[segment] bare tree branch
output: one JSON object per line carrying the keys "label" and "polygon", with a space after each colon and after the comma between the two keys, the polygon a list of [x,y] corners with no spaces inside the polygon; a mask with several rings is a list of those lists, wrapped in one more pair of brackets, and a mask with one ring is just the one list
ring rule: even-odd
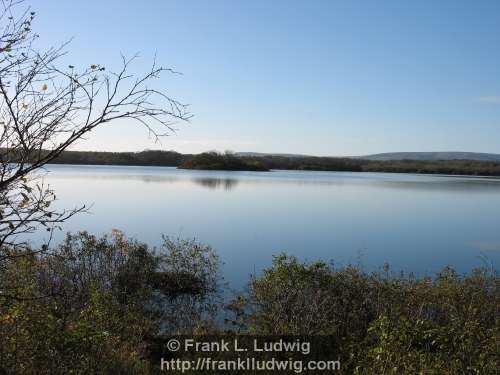
{"label": "bare tree branch", "polygon": [[154,82],[164,72],[178,74],[174,70],[157,66],[155,57],[150,70],[140,77],[129,73],[131,65],[138,57],[126,58],[123,54],[121,68],[116,72],[109,72],[100,64],[93,64],[81,70],[72,65],[62,68],[59,63],[65,54],[66,43],[57,48],[51,48],[43,51],[35,48],[34,43],[39,36],[32,31],[32,25],[35,15],[29,8],[23,10],[19,1],[1,0],[0,5],[0,262],[2,248],[6,246],[25,246],[24,235],[33,232],[42,226],[50,232],[58,225],[77,213],[84,211],[86,206],[60,211],[51,208],[56,196],[37,171],[60,155],[67,148],[102,124],[121,119],[133,121],[146,128],[155,141],[173,132],[175,122],[189,120],[188,106],[172,98],[163,91],[154,87]]}

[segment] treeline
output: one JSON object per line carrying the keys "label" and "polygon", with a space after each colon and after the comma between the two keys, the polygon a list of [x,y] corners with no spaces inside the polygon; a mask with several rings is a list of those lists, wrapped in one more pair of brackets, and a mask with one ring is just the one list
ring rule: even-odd
{"label": "treeline", "polygon": [[438,160],[434,161],[400,160],[377,161],[349,158],[317,157],[296,157],[274,156],[258,156],[254,157],[242,157],[245,160],[260,161],[267,169],[309,170],[324,171],[376,172],[403,173],[440,174],[463,175],[500,176],[500,162],[490,161],[458,160]]}
{"label": "treeline", "polygon": [[393,161],[363,161],[362,170],[368,172],[413,173],[436,174],[464,175],[493,176],[500,176],[500,162],[490,161],[458,160],[426,161],[404,160],[397,160]]}
{"label": "treeline", "polygon": [[433,161],[401,160],[378,161],[350,158],[320,157],[299,156],[295,157],[269,155],[257,156],[239,156],[235,154],[221,154],[213,152],[198,154],[183,154],[173,151],[148,150],[140,152],[99,152],[65,151],[52,163],[66,164],[119,165],[154,166],[166,166],[190,169],[233,170],[252,170],[261,171],[274,169],[285,170],[349,171],[354,172],[377,172],[467,175],[500,176],[500,162],[492,161],[457,160],[439,160]]}
{"label": "treeline", "polygon": [[[220,273],[220,262],[215,252],[209,247],[192,240],[165,239],[160,249],[152,249],[116,231],[110,236],[98,238],[85,232],[68,236],[64,242],[43,255],[34,251],[2,249],[3,259],[0,277],[0,374],[137,374],[160,373],[160,357],[196,360],[193,354],[178,352],[174,357],[164,346],[173,335],[196,335],[200,341],[210,341],[210,335],[266,335],[275,339],[279,336],[302,337],[305,341],[324,337],[328,344],[319,359],[338,359],[341,364],[339,374],[496,374],[499,368],[500,316],[500,294],[498,274],[493,269],[478,269],[463,277],[448,267],[434,277],[417,277],[393,273],[386,267],[383,271],[371,273],[349,266],[338,268],[323,262],[305,263],[286,255],[275,256],[272,266],[250,278],[244,292],[235,296],[229,304],[221,297],[227,294]],[[213,352],[209,355],[215,359],[227,359],[226,354]],[[294,354],[286,353],[286,361]]]}
{"label": "treeline", "polygon": [[246,160],[258,161],[260,162],[269,169],[296,170],[306,170],[329,171],[351,171],[355,172],[362,171],[362,163],[360,160],[347,158],[319,157],[292,157],[282,156],[266,155],[264,156],[246,156],[242,158]]}
{"label": "treeline", "polygon": [[262,160],[238,157],[233,154],[228,152],[224,153],[209,152],[192,156],[186,161],[177,167],[183,169],[214,170],[250,171],[267,171],[270,169],[261,161]]}
{"label": "treeline", "polygon": [[172,151],[148,150],[140,152],[100,152],[78,151],[65,151],[55,159],[52,163],[57,164],[77,164],[100,165],[120,165],[143,166],[169,166],[174,167],[180,165],[192,155],[185,155]]}

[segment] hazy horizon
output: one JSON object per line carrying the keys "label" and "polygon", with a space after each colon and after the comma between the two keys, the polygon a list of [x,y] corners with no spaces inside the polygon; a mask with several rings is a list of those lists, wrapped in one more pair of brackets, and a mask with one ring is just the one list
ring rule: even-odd
{"label": "hazy horizon", "polygon": [[113,123],[99,128],[85,141],[80,142],[72,149],[110,151],[137,151],[149,148],[173,149],[185,153],[196,153],[214,149],[219,150],[349,156],[401,151],[424,152],[455,150],[462,152],[500,153],[500,13],[500,1],[439,1],[366,3],[358,1],[272,1],[234,2],[225,0],[124,3],[115,0],[106,2],[74,2],[33,0],[27,2],[37,14],[34,26],[41,46],[57,45],[72,38],[65,61],[79,67],[99,62],[112,71],[120,64],[120,51],[129,57],[139,51],[141,57],[132,70],[140,72],[147,69],[156,53],[158,64],[180,71],[184,75],[166,75],[157,83],[171,96],[190,105],[194,117],[189,124],[177,123],[178,133],[162,140],[162,145],[155,144],[143,128],[127,122]]}

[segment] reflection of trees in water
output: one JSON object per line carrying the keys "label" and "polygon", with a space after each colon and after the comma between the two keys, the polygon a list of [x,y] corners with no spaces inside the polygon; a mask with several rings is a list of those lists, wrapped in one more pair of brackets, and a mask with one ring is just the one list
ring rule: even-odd
{"label": "reflection of trees in water", "polygon": [[91,174],[87,175],[83,174],[61,174],[56,177],[62,179],[75,179],[108,180],[119,180],[123,181],[132,180],[139,180],[146,183],[179,183],[184,181],[190,181],[198,185],[214,190],[219,188],[228,191],[232,190],[239,182],[237,179],[233,178],[207,177],[193,177],[189,178],[183,177],[158,176],[152,175],[109,175]]}
{"label": "reflection of trees in water", "polygon": [[195,176],[184,171],[181,175],[176,169],[161,170],[157,169],[159,173],[150,174],[140,173],[142,169],[132,168],[129,173],[117,173],[113,171],[122,169],[112,167],[91,169],[78,167],[73,169],[61,167],[52,168],[49,178],[80,180],[84,179],[97,180],[117,180],[125,182],[129,180],[142,181],[148,183],[167,183],[172,184],[177,183],[190,182],[213,190],[223,188],[227,191],[232,190],[236,184],[253,185],[281,185],[338,187],[362,186],[401,190],[411,190],[453,192],[500,193],[500,178],[495,178],[468,176],[423,175],[409,174],[361,173],[313,172],[301,172],[279,171],[265,174],[241,176],[237,174],[231,178],[219,176]]}
{"label": "reflection of trees in water", "polygon": [[213,190],[217,189],[222,188],[227,191],[231,190],[236,186],[238,182],[236,179],[226,178],[203,177],[199,177],[197,178],[193,178],[192,181],[197,184],[202,186]]}

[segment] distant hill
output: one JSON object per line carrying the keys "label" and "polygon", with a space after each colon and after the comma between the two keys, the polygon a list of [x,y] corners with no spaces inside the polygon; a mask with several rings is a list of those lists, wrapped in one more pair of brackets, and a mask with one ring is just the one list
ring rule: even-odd
{"label": "distant hill", "polygon": [[465,152],[396,152],[394,153],[384,153],[362,156],[356,157],[357,159],[361,159],[379,161],[402,160],[434,161],[439,160],[464,160],[487,161],[500,161],[500,154]]}
{"label": "distant hill", "polygon": [[[500,161],[500,154],[466,152],[465,152],[394,152],[390,153],[383,153],[361,156],[354,156],[349,158],[356,159],[360,159],[378,161],[405,160],[427,161],[448,160],[464,160],[487,161]],[[234,154],[241,157],[257,157],[276,156],[290,158],[314,157],[312,155],[281,153],[270,153],[248,152],[238,152]]]}

